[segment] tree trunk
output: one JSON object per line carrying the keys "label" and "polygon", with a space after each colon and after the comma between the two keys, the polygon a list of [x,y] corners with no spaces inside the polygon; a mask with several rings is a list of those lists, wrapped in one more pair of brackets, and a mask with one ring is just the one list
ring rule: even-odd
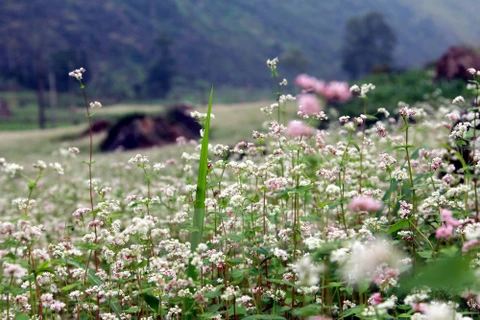
{"label": "tree trunk", "polygon": [[45,87],[45,73],[43,53],[40,51],[38,55],[37,62],[37,85],[38,83],[37,91],[38,113],[38,122],[40,130],[46,128],[46,116],[45,93],[44,94]]}
{"label": "tree trunk", "polygon": [[49,92],[50,111],[51,115],[50,119],[51,121],[51,125],[52,127],[56,127],[57,121],[57,94],[56,87],[55,76],[52,70],[50,70],[48,74]]}

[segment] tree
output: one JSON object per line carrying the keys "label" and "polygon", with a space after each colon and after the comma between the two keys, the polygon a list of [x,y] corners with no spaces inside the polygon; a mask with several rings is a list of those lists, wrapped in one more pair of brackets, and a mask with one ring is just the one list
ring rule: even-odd
{"label": "tree", "polygon": [[148,70],[146,87],[148,91],[148,96],[155,98],[164,98],[171,89],[172,81],[174,75],[175,61],[176,63],[172,50],[173,42],[171,38],[168,34],[161,34],[156,39],[152,54],[152,61]]}
{"label": "tree", "polygon": [[348,21],[345,29],[344,42],[342,50],[342,68],[353,78],[368,74],[375,67],[381,65],[391,65],[393,61],[393,52],[397,42],[396,35],[381,13],[377,12],[371,12],[361,17],[356,17],[352,18]]}
{"label": "tree", "polygon": [[310,61],[299,48],[295,48],[287,51],[283,54],[280,58],[281,63],[288,69],[298,74],[307,72],[308,67],[310,63]]}
{"label": "tree", "polygon": [[63,30],[60,20],[61,13],[55,6],[62,3],[48,0],[28,1],[30,2],[8,1],[2,8],[3,12],[2,17],[8,17],[0,27],[0,37],[2,41],[0,45],[0,70],[23,71],[21,76],[15,78],[23,85],[28,88],[35,88],[37,93],[39,127],[42,129],[46,128],[47,121],[45,92],[47,85],[48,63],[47,59],[55,49],[63,46],[67,40],[56,30]]}

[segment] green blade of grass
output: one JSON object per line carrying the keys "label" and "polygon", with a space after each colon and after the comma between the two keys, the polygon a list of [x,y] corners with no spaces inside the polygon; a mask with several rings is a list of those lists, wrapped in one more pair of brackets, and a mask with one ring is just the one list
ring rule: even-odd
{"label": "green blade of grass", "polygon": [[191,251],[194,252],[200,243],[203,236],[205,209],[206,187],[206,182],[208,159],[209,130],[213,95],[213,86],[212,86],[208,105],[207,114],[202,141],[202,145],[200,155],[200,160],[198,174],[196,196],[194,209],[193,224],[194,230],[191,234]]}

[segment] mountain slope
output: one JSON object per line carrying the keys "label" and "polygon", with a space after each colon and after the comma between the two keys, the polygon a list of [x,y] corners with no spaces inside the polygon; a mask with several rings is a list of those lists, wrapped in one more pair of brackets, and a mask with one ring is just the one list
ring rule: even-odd
{"label": "mountain slope", "polygon": [[[273,0],[231,0],[227,1],[207,0],[83,0],[31,0],[24,2],[5,0],[0,15],[0,65],[3,74],[20,65],[26,70],[32,69],[40,51],[47,59],[55,53],[81,50],[88,61],[90,81],[100,93],[121,97],[133,97],[141,94],[146,82],[148,72],[159,53],[159,48],[155,41],[160,38],[170,44],[175,82],[183,86],[195,87],[213,83],[217,86],[265,87],[272,83],[265,65],[266,59],[297,50],[309,61],[308,72],[323,78],[346,78],[341,69],[340,53],[345,23],[351,18],[373,10],[382,12],[398,36],[398,45],[395,55],[397,65],[407,67],[420,65],[439,56],[449,45],[460,44],[474,45],[480,43],[480,28],[476,15],[480,6],[477,0],[448,1],[414,0],[391,1],[387,0],[342,0],[334,1],[300,0],[283,1]],[[291,78],[296,71],[281,70],[282,74]],[[8,82],[4,79],[0,86]]]}

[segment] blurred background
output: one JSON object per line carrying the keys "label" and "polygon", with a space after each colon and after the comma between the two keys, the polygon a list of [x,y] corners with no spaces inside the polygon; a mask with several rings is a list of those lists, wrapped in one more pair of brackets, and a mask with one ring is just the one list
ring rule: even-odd
{"label": "blurred background", "polygon": [[[84,81],[90,101],[99,100],[105,105],[124,106],[105,116],[112,122],[125,114],[121,110],[143,110],[177,103],[206,104],[210,87],[215,85],[215,102],[234,103],[274,99],[274,83],[265,61],[278,56],[280,78],[286,78],[292,94],[300,91],[293,86],[295,76],[304,72],[324,80],[345,80],[351,82],[375,81],[385,87],[377,93],[378,103],[386,107],[398,100],[415,101],[439,88],[456,95],[462,93],[466,67],[474,67],[480,41],[480,25],[478,21],[479,0],[403,0],[399,1],[377,0],[227,0],[3,0],[0,15],[0,130],[17,130],[66,126],[84,122],[82,99],[76,79],[68,77],[68,72],[78,67],[85,67]],[[357,108],[353,101],[337,107],[345,114]],[[439,67],[443,55],[443,70]]]}

